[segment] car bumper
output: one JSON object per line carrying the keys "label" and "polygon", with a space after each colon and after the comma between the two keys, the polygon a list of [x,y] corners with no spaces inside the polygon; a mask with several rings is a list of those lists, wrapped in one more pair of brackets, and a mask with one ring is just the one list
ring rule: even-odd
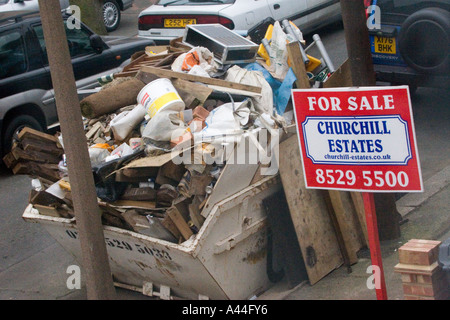
{"label": "car bumper", "polygon": [[172,28],[174,29],[164,28],[151,28],[153,29],[145,30],[138,30],[138,36],[141,38],[149,39],[157,41],[169,41],[183,36],[185,32],[185,29],[178,29]]}
{"label": "car bumper", "polygon": [[378,65],[374,65],[374,69],[376,74],[377,81],[393,83],[394,84],[407,84],[418,87],[425,87],[448,88],[450,84],[450,75],[429,75],[417,73],[415,70],[409,67],[399,66]]}
{"label": "car bumper", "polygon": [[126,10],[130,8],[130,6],[131,8],[133,4],[133,0],[124,0],[123,3],[123,10]]}

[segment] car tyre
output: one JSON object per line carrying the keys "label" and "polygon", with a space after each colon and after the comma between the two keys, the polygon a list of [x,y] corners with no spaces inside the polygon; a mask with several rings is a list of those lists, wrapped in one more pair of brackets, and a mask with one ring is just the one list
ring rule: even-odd
{"label": "car tyre", "polygon": [[450,13],[446,10],[439,8],[425,8],[414,13],[407,18],[402,25],[399,35],[399,48],[404,61],[410,66],[421,73],[430,74],[440,74],[449,72],[449,63],[448,50],[450,42]]}
{"label": "car tyre", "polygon": [[28,127],[32,128],[39,131],[43,131],[42,125],[33,117],[29,115],[19,115],[11,120],[6,127],[3,138],[4,139],[2,143],[3,149],[3,155],[7,154],[11,149],[14,142],[18,139],[17,135],[23,128]]}
{"label": "car tyre", "polygon": [[109,32],[116,30],[120,24],[121,16],[120,6],[118,5],[117,1],[113,0],[106,0],[108,1],[104,1],[103,8],[103,18],[106,29]]}

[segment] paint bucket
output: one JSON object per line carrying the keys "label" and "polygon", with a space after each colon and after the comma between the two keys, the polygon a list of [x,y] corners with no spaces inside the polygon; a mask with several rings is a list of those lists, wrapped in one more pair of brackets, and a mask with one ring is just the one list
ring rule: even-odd
{"label": "paint bucket", "polygon": [[185,104],[174,87],[169,79],[164,78],[160,78],[151,82],[144,87],[139,93],[137,98],[137,102],[143,106],[147,112],[150,118],[154,117],[157,113],[163,109],[177,111],[183,111],[185,108]]}

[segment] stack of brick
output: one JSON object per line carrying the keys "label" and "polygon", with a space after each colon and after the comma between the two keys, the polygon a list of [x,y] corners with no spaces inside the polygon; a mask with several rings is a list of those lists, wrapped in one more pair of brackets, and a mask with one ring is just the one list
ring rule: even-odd
{"label": "stack of brick", "polygon": [[440,241],[412,239],[399,248],[399,262],[395,267],[395,271],[401,274],[402,283],[405,300],[446,300],[450,298],[449,285],[445,274],[438,262]]}

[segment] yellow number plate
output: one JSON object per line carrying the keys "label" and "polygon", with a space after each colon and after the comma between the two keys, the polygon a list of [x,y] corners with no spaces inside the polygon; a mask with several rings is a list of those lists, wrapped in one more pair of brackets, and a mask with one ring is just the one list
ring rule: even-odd
{"label": "yellow number plate", "polygon": [[392,54],[396,54],[396,42],[395,38],[391,37],[374,36],[374,51],[377,53]]}
{"label": "yellow number plate", "polygon": [[190,24],[196,24],[196,19],[164,19],[164,27],[167,28],[183,28]]}

